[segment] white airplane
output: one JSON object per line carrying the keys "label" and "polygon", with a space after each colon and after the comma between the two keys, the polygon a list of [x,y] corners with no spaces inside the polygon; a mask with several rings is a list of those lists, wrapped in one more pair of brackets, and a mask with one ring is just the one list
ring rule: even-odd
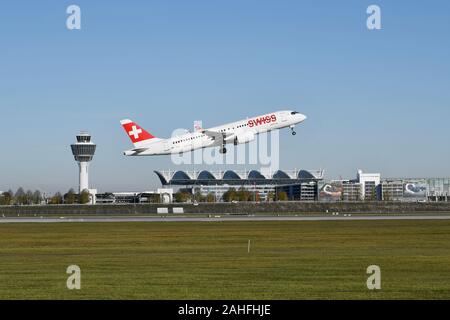
{"label": "white airplane", "polygon": [[167,139],[161,139],[154,136],[132,121],[128,119],[120,120],[122,126],[134,145],[134,149],[124,151],[124,155],[129,156],[146,156],[174,154],[192,151],[196,149],[219,146],[220,148],[219,153],[227,153],[226,144],[232,143],[235,145],[249,142],[255,139],[256,135],[278,129],[289,127],[292,131],[292,135],[297,134],[294,130],[295,125],[304,121],[307,117],[299,112],[287,110],[288,111],[280,111],[251,118],[207,129],[196,127],[195,132],[191,132],[178,136]]}

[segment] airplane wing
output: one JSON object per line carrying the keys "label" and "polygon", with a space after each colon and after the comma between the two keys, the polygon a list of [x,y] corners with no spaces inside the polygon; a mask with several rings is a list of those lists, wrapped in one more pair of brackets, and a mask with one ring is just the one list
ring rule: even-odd
{"label": "airplane wing", "polygon": [[217,141],[223,141],[230,137],[234,135],[234,133],[219,132],[215,131],[207,130],[202,130],[202,133],[205,134],[210,137]]}

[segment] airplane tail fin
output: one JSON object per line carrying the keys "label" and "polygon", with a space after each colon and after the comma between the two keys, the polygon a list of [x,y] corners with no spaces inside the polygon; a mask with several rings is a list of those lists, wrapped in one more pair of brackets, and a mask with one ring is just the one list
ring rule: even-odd
{"label": "airplane tail fin", "polygon": [[125,131],[136,148],[140,147],[148,142],[152,139],[156,139],[156,137],[151,134],[141,127],[136,123],[128,119],[125,119],[120,121],[121,124]]}

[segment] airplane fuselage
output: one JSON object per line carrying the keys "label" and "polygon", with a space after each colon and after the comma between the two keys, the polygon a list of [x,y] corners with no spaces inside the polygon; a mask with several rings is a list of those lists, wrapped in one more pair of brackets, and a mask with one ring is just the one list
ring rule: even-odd
{"label": "airplane fuselage", "polygon": [[[235,144],[235,145],[252,141],[258,134],[268,132],[272,130],[290,127],[292,128],[297,124],[305,120],[306,116],[297,112],[286,110],[271,113],[238,121],[207,129],[200,129],[196,132],[192,132],[166,139],[153,138],[142,143],[137,148],[123,152],[128,156],[144,156],[165,155],[188,152],[196,149],[220,146],[226,153],[225,144]],[[137,134],[130,130],[129,135]]]}

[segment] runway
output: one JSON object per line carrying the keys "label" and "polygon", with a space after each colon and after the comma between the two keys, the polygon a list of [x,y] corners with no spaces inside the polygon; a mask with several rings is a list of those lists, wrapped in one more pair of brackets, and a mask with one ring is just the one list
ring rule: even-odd
{"label": "runway", "polygon": [[191,217],[175,216],[171,217],[166,216],[162,217],[154,216],[126,216],[78,217],[14,217],[10,217],[0,218],[0,224],[3,223],[77,223],[124,222],[215,222],[238,221],[328,221],[345,221],[368,220],[450,220],[450,215],[393,215],[389,216],[375,215],[357,215],[323,216],[325,215],[317,216],[223,216],[219,215],[211,217]]}

